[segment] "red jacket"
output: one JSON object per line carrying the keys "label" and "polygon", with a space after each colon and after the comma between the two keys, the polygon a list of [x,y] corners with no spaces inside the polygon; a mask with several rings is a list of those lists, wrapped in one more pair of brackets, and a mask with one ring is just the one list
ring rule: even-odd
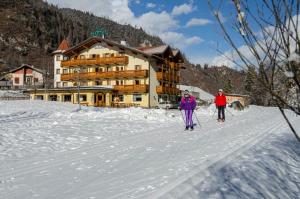
{"label": "red jacket", "polygon": [[216,106],[226,106],[227,102],[226,100],[226,96],[223,94],[221,95],[216,95],[215,98],[215,102]]}

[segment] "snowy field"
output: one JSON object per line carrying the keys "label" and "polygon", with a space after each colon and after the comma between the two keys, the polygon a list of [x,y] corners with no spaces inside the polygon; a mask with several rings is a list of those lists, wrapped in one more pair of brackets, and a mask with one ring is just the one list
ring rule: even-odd
{"label": "snowy field", "polygon": [[[237,112],[230,110],[233,114],[227,113],[227,121],[221,125],[212,116],[214,111],[213,107],[207,109],[201,108],[196,113],[202,125],[196,126],[194,131],[184,131],[184,125],[179,111],[147,110],[138,108],[122,109],[111,109],[86,107],[80,112],[76,112],[77,106],[65,103],[37,101],[0,101],[0,198],[7,199],[25,199],[38,198],[47,199],[150,198],[214,198],[299,198],[300,188],[300,145],[289,130],[280,113],[276,108],[268,108],[252,106],[243,112]],[[288,116],[300,131],[300,118],[289,112]]]}

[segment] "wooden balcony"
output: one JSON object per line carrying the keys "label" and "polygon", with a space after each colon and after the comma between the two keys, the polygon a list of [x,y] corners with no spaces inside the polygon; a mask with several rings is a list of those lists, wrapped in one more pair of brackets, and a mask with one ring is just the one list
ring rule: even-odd
{"label": "wooden balcony", "polygon": [[169,68],[179,71],[180,69],[180,64],[179,63],[171,62],[167,62],[165,63],[171,67]]}
{"label": "wooden balcony", "polygon": [[180,78],[179,77],[178,75],[173,73],[174,74],[170,73],[158,72],[156,74],[158,80],[161,81],[165,81],[179,83]]}
{"label": "wooden balcony", "polygon": [[118,85],[114,86],[114,90],[118,92],[125,93],[147,93],[148,91],[148,85],[144,84],[140,84],[142,85]]}
{"label": "wooden balcony", "polygon": [[168,94],[175,95],[180,94],[180,90],[174,87],[167,87],[161,86],[157,86],[156,91],[158,94]]}
{"label": "wooden balcony", "polygon": [[[82,80],[88,80],[107,79],[116,79],[123,78],[121,79],[140,78],[144,78],[148,77],[148,70],[128,70],[124,71],[113,71],[99,72],[95,72],[79,73],[79,79]],[[70,73],[68,74],[61,74],[61,81],[76,81],[78,77],[78,74],[76,73]]]}
{"label": "wooden balcony", "polygon": [[81,59],[67,60],[61,61],[61,67],[75,67],[87,66],[91,66],[110,65],[127,65],[128,63],[128,57],[126,56],[118,56],[116,57],[103,57],[88,59]]}

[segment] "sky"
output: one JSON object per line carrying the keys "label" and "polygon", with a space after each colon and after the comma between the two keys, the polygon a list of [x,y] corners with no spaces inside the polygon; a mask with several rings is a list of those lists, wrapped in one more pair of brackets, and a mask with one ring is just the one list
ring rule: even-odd
{"label": "sky", "polygon": [[[228,64],[222,57],[219,51],[226,52],[229,48],[220,32],[219,27],[206,0],[80,0],[47,0],[47,2],[63,7],[74,8],[79,10],[91,12],[98,16],[104,16],[122,24],[130,24],[134,26],[142,27],[147,33],[158,36],[166,43],[181,50],[192,63],[198,63],[203,65],[205,63],[217,65]],[[220,15],[224,24],[228,23],[229,10],[231,0],[225,0],[222,6],[222,13]]]}

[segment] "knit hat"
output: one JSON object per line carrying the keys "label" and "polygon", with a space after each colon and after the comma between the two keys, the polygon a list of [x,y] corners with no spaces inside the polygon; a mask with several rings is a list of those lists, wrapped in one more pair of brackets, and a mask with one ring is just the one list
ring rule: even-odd
{"label": "knit hat", "polygon": [[217,91],[222,92],[223,92],[223,89],[220,89]]}

